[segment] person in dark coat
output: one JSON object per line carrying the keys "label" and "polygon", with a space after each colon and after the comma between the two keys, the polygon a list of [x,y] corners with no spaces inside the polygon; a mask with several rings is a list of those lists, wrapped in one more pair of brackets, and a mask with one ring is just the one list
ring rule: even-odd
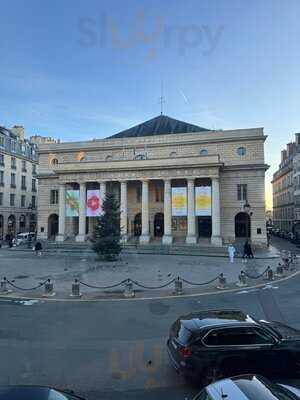
{"label": "person in dark coat", "polygon": [[247,245],[248,249],[248,258],[254,258],[253,252],[252,249],[251,245],[248,241],[248,247]]}
{"label": "person in dark coat", "polygon": [[37,241],[35,245],[35,251],[36,255],[41,255],[42,253],[41,254],[42,249],[42,245],[40,241]]}
{"label": "person in dark coat", "polygon": [[247,262],[247,258],[249,258],[249,245],[248,240],[247,240],[244,245],[243,250],[243,257],[242,255],[243,262]]}

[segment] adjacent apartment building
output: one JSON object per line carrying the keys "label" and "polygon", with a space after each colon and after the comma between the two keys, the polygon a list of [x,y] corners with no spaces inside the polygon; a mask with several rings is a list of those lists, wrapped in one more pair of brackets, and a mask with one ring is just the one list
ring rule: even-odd
{"label": "adjacent apartment building", "polygon": [[39,176],[38,237],[42,239],[54,239],[60,242],[70,238],[81,242],[93,236],[97,217],[101,212],[101,205],[106,192],[114,192],[120,202],[122,235],[124,242],[134,240],[144,244],[154,241],[166,244],[185,242],[192,245],[207,243],[217,246],[234,241],[239,238],[251,238],[253,244],[266,245],[265,194],[265,172],[268,167],[264,159],[264,143],[266,138],[262,128],[211,131],[195,125],[162,115],[106,138],[89,141],[39,144]]}
{"label": "adjacent apartment building", "polygon": [[295,134],[295,142],[288,143],[286,149],[281,151],[281,162],[278,169],[273,176],[272,184],[273,188],[273,219],[274,227],[279,229],[284,232],[295,232],[300,221],[300,142],[300,133]]}
{"label": "adjacent apartment building", "polygon": [[35,231],[37,222],[36,213],[37,215],[37,171],[38,159],[37,146],[24,138],[24,128],[20,126],[14,126],[11,130],[0,126],[0,238],[4,238],[8,234],[15,236],[18,232]]}

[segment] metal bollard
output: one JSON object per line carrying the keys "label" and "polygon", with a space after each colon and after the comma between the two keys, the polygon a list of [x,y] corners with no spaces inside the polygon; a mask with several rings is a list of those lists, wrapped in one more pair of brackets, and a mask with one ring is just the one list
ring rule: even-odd
{"label": "metal bollard", "polygon": [[183,291],[182,286],[183,286],[182,282],[179,277],[174,281],[175,286],[174,290],[174,294],[178,295],[182,295],[183,293]]}
{"label": "metal bollard", "polygon": [[82,294],[80,292],[80,282],[79,284],[78,279],[75,279],[73,283],[72,284],[72,294],[71,292],[70,297],[74,297],[78,298],[82,296]]}
{"label": "metal bollard", "polygon": [[241,286],[242,287],[247,286],[247,279],[246,275],[244,271],[241,271],[241,272],[238,277],[238,279],[237,286]]}
{"label": "metal bollard", "polygon": [[276,274],[278,277],[282,277],[283,275],[283,266],[279,263],[276,270]]}
{"label": "metal bollard", "polygon": [[126,298],[131,298],[135,297],[135,293],[133,289],[133,284],[129,278],[125,283],[124,296]]}
{"label": "metal bollard", "polygon": [[5,276],[1,281],[0,284],[0,293],[4,295],[7,294],[11,293],[13,291],[7,288],[7,280]]}
{"label": "metal bollard", "polygon": [[53,284],[49,278],[45,284],[45,291],[43,295],[43,297],[51,297],[55,296],[56,293],[53,290]]}
{"label": "metal bollard", "polygon": [[217,289],[224,290],[222,289],[226,289],[226,278],[225,278],[223,273],[220,273],[219,278],[218,276],[219,281],[218,284]]}

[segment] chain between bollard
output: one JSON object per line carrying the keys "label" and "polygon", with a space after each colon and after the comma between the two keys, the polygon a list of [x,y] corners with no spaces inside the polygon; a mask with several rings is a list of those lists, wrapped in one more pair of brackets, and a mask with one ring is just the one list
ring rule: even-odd
{"label": "chain between bollard", "polygon": [[253,276],[249,274],[246,272],[244,272],[247,278],[252,279],[258,279],[264,276],[267,272],[270,267],[268,266],[262,273],[255,276]]}
{"label": "chain between bollard", "polygon": [[8,284],[14,288],[22,291],[30,291],[38,289],[45,285],[48,280],[48,279],[43,282],[40,282],[39,285],[35,286],[36,287],[28,288],[20,287],[16,285],[11,281],[6,278],[5,277],[7,284]]}
{"label": "chain between bollard", "polygon": [[0,293],[3,294],[7,294],[12,293],[12,290],[11,290],[7,288],[7,280],[5,276],[1,281],[0,284]]}
{"label": "chain between bollard", "polygon": [[87,287],[94,289],[101,289],[99,290],[111,289],[122,285],[129,279],[124,279],[124,280],[116,284],[105,286],[97,286],[85,283],[81,281],[79,281],[80,284]]}

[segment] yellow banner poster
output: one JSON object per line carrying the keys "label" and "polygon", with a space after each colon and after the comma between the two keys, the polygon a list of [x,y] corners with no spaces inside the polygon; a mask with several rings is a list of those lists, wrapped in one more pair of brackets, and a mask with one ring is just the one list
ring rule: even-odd
{"label": "yellow banner poster", "polygon": [[212,214],[212,207],[211,202],[212,204],[211,187],[209,186],[201,186],[199,187],[195,187],[195,215],[198,216],[211,216]]}
{"label": "yellow banner poster", "polygon": [[185,187],[172,187],[172,216],[187,216],[187,188]]}

